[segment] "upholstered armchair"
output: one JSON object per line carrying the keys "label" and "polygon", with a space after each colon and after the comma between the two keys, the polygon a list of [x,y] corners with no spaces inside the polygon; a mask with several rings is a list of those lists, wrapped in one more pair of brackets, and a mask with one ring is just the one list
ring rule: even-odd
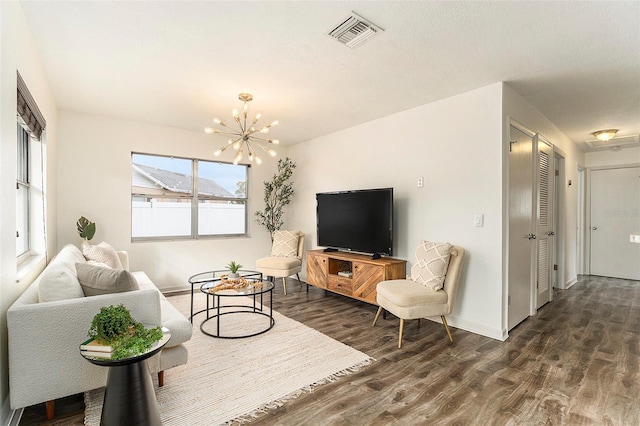
{"label": "upholstered armchair", "polygon": [[295,274],[300,284],[301,282],[299,273],[302,269],[302,260],[304,248],[304,233],[297,231],[275,231],[273,235],[273,240],[272,249],[270,255],[256,261],[256,270],[268,277],[278,278],[282,278],[283,283],[284,295],[287,295],[286,286],[286,278]]}
{"label": "upholstered armchair", "polygon": [[377,300],[379,307],[372,325],[375,326],[381,312],[385,310],[400,318],[398,348],[402,348],[402,340],[405,320],[426,318],[440,316],[450,341],[454,342],[446,320],[446,315],[450,315],[456,297],[465,250],[458,246],[454,246],[447,243],[434,243],[423,241],[416,251],[416,262],[411,271],[411,277],[406,279],[382,281],[377,286]]}

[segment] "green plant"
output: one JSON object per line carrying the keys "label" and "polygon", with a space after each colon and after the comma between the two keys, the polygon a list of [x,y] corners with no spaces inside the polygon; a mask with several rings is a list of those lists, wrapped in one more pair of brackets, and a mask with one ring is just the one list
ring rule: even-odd
{"label": "green plant", "polygon": [[88,240],[90,240],[94,237],[96,230],[96,224],[90,221],[83,216],[81,216],[77,221],[76,226],[77,224],[77,230],[81,238]]}
{"label": "green plant", "polygon": [[235,274],[242,266],[241,264],[234,262],[236,261],[231,261],[230,263],[225,266],[231,271],[231,273]]}
{"label": "green plant", "polygon": [[149,349],[153,343],[161,339],[163,334],[160,326],[148,329],[142,324],[133,319],[129,311],[123,304],[116,306],[102,307],[99,313],[94,316],[88,332],[88,336],[93,338],[102,344],[109,345],[113,347],[112,359],[122,359],[139,354]]}
{"label": "green plant", "polygon": [[278,171],[273,177],[271,181],[264,181],[265,191],[264,197],[265,207],[264,211],[256,211],[257,221],[260,225],[265,226],[270,233],[273,241],[273,233],[281,228],[283,222],[284,206],[290,204],[292,198],[295,193],[291,179],[296,165],[289,157],[278,160]]}

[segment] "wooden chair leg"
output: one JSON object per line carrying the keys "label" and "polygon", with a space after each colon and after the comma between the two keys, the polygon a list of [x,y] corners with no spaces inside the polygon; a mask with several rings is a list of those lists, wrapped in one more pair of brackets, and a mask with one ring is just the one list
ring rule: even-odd
{"label": "wooden chair leg", "polygon": [[378,319],[383,309],[381,306],[378,309],[373,322],[372,326],[375,326]]}
{"label": "wooden chair leg", "polygon": [[46,416],[47,420],[52,420],[54,417],[54,406],[55,400],[50,400],[45,402]]}
{"label": "wooden chair leg", "polygon": [[399,338],[398,343],[398,348],[400,349],[402,345],[402,339],[404,327],[404,319],[400,318]]}
{"label": "wooden chair leg", "polygon": [[282,278],[283,282],[284,295],[288,294],[287,293],[286,288],[286,277],[284,277]]}
{"label": "wooden chair leg", "polygon": [[158,379],[158,383],[159,387],[165,386],[164,385],[164,371],[160,371],[157,373]]}
{"label": "wooden chair leg", "polygon": [[445,328],[450,341],[453,342],[453,339],[449,328],[446,320],[445,316],[441,316],[441,318]]}

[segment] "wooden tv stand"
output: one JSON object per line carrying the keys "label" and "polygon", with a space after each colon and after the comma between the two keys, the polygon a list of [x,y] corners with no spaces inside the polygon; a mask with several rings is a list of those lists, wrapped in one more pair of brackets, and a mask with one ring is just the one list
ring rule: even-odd
{"label": "wooden tv stand", "polygon": [[[309,250],[307,254],[306,274],[307,278],[307,283],[336,293],[377,305],[376,300],[376,286],[380,281],[395,279],[404,279],[406,275],[406,261],[387,257],[372,260],[371,256],[340,251],[326,252],[322,250]],[[340,271],[344,275],[337,275]],[[342,276],[350,274],[352,276]]]}

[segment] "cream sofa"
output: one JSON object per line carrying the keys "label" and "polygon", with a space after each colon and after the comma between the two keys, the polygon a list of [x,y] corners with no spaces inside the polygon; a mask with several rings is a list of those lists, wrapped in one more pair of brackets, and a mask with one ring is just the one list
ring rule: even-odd
{"label": "cream sofa", "polygon": [[[47,402],[47,416],[53,417],[53,400],[105,386],[108,369],[91,364],[80,355],[79,346],[87,337],[87,332],[94,316],[104,306],[123,304],[129,309],[134,319],[147,325],[163,325],[171,331],[172,337],[161,352],[148,361],[150,371],[158,374],[159,385],[163,384],[164,370],[187,363],[188,352],[184,344],[192,335],[192,324],[174,307],[170,304],[144,272],[132,272],[141,289],[126,292],[83,297],[76,296],[65,300],[40,302],[38,286],[45,272],[60,269],[76,272],[76,263],[86,262],[81,250],[73,245],[66,245],[40,275],[11,306],[7,314],[9,361],[10,408],[15,409],[40,403]],[[116,252],[125,270],[129,267],[127,252]]]}

